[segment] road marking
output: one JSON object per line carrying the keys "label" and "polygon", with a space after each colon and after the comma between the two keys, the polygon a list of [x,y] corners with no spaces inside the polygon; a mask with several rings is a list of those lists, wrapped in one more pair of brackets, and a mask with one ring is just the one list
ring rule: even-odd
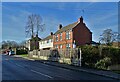
{"label": "road marking", "polygon": [[9,59],[4,59],[7,60]]}
{"label": "road marking", "polygon": [[34,70],[31,70],[32,72],[45,76],[49,78],[54,78],[50,76],[42,73],[38,72]]}
{"label": "road marking", "polygon": [[23,66],[16,63],[17,66],[24,68]]}

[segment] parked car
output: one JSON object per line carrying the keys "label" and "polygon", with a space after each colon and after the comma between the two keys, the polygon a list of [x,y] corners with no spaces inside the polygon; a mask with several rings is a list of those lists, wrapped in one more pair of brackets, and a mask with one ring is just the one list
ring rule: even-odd
{"label": "parked car", "polygon": [[9,55],[15,55],[15,52],[11,50],[10,52],[9,50]]}

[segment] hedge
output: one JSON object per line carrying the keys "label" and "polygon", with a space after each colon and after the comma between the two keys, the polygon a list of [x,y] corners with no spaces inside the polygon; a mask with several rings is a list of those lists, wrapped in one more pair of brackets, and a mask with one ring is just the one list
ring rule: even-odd
{"label": "hedge", "polygon": [[83,49],[82,50],[82,66],[87,67],[96,68],[107,69],[107,67],[111,65],[120,64],[120,48],[106,47],[102,47],[101,56],[100,53],[100,47],[98,46],[83,46],[79,48]]}
{"label": "hedge", "polygon": [[16,54],[19,55],[24,54],[28,54],[28,51],[23,49],[19,49],[21,50],[16,50]]}

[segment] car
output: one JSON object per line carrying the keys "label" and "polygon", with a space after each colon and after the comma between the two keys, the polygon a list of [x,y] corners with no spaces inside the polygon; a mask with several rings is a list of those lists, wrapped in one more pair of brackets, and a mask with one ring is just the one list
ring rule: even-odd
{"label": "car", "polygon": [[15,52],[11,50],[9,53],[9,55],[15,55]]}

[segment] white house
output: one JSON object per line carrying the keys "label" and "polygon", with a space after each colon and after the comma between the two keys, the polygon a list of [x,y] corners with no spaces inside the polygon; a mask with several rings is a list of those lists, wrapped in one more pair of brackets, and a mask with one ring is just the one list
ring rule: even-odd
{"label": "white house", "polygon": [[31,38],[32,39],[27,40],[25,45],[26,47],[27,49],[28,47],[28,51],[29,50],[39,49],[39,41],[42,39],[38,37],[38,35],[35,36]]}
{"label": "white house", "polygon": [[25,45],[26,49],[27,47],[29,51],[30,49],[30,40],[27,40]]}
{"label": "white house", "polygon": [[44,49],[42,50],[51,49],[53,48],[53,33],[51,31],[51,35],[48,36],[40,41],[39,42],[39,49]]}

